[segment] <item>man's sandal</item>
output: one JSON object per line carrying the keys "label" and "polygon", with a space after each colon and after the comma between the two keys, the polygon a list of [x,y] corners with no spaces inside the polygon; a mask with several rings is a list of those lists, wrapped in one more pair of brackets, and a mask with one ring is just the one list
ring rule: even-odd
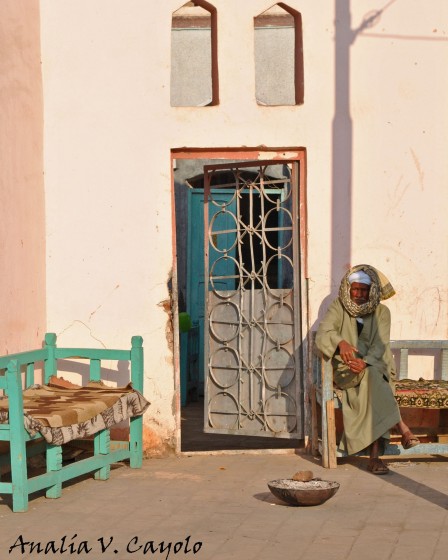
{"label": "man's sandal", "polygon": [[404,449],[410,449],[420,444],[420,442],[418,438],[413,434],[409,430],[402,435],[401,442],[401,444]]}
{"label": "man's sandal", "polygon": [[389,468],[385,465],[381,459],[377,458],[378,459],[370,459],[370,460],[367,466],[367,470],[373,474],[378,475],[384,475],[390,473]]}

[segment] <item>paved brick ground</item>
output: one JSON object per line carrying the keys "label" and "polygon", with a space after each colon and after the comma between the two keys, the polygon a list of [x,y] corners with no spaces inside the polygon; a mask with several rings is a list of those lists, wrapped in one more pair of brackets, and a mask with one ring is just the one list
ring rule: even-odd
{"label": "paved brick ground", "polygon": [[[0,499],[0,560],[23,558],[84,558],[96,560],[162,559],[239,560],[343,560],[446,560],[448,553],[448,459],[391,462],[391,475],[375,476],[367,472],[362,460],[342,463],[337,470],[324,470],[310,457],[291,454],[233,454],[229,455],[197,455],[146,460],[142,470],[132,470],[125,465],[113,469],[110,480],[102,482],[90,478],[65,486],[62,498],[53,501],[38,496],[31,501],[29,511],[24,514],[13,514],[8,504]],[[268,480],[291,477],[298,470],[313,470],[315,476],[340,482],[340,489],[332,499],[320,506],[304,508],[283,505],[272,496],[266,485]],[[29,552],[29,545],[19,546],[21,538],[24,542],[54,542],[58,552]],[[65,536],[65,548],[60,545]]]}

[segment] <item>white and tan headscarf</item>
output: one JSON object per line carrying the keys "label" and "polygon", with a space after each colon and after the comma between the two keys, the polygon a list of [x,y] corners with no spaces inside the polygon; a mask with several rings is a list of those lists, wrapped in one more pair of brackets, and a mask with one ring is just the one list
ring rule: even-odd
{"label": "white and tan headscarf", "polygon": [[[386,276],[372,266],[361,264],[353,267],[345,274],[341,282],[339,293],[339,297],[346,311],[353,317],[360,317],[372,313],[381,301],[388,299],[394,295],[395,291]],[[361,271],[368,275],[371,281],[370,286],[369,301],[362,305],[358,305],[350,299],[350,282],[349,278],[353,273]]]}

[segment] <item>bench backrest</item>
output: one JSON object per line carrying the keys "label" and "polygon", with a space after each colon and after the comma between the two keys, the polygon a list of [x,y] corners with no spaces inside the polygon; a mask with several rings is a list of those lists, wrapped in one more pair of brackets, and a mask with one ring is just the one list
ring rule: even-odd
{"label": "bench backrest", "polygon": [[[47,347],[42,349],[3,356],[0,357],[0,371],[6,371],[12,362],[15,362],[15,369],[20,372],[25,367],[25,386],[28,387],[34,383],[34,373],[37,364],[45,364],[48,358],[48,351]],[[6,389],[7,383],[6,375],[0,375],[0,389]]]}
{"label": "bench backrest", "polygon": [[398,354],[399,360],[399,369],[397,378],[404,379],[408,377],[408,371],[409,351],[413,354],[420,355],[429,351],[435,354],[440,352],[441,356],[440,371],[442,380],[448,380],[448,341],[434,340],[391,340],[391,349],[394,355]]}
{"label": "bench backrest", "polygon": [[[422,355],[430,352],[435,355],[440,354],[440,380],[448,380],[448,340],[391,340],[390,344],[392,352],[398,359],[399,369],[397,373],[397,379],[404,379],[408,377],[408,373],[409,355]],[[321,367],[322,369],[321,359],[314,350],[314,344],[316,333],[314,330],[312,334],[313,360],[312,368],[314,381],[319,385],[321,380]]]}
{"label": "bench backrest", "polygon": [[[57,359],[80,359],[89,361],[89,381],[97,381],[101,380],[101,360],[129,361],[131,365],[131,379],[134,389],[142,392],[143,370],[143,339],[139,336],[132,337],[130,350],[98,349],[74,348],[57,348],[56,343],[56,335],[48,332],[45,336],[44,348],[0,357],[0,370],[6,370],[14,361],[14,368],[19,372],[25,370],[25,387],[28,387],[34,383],[34,373],[39,364],[43,364],[43,382],[47,384],[51,376],[57,375],[58,370]],[[7,389],[6,375],[0,375],[0,389]]]}

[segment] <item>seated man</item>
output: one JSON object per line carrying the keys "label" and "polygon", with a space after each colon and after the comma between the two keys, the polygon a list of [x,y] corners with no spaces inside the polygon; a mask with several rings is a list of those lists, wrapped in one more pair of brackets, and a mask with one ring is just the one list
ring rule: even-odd
{"label": "seated man", "polygon": [[402,421],[391,383],[395,375],[395,367],[390,347],[390,310],[379,301],[392,296],[395,292],[384,276],[372,267],[365,265],[358,265],[349,270],[342,280],[339,291],[339,297],[332,302],[317,331],[316,346],[326,357],[332,360],[334,385],[342,391],[342,411],[344,427],[340,448],[351,455],[370,447],[370,456],[368,470],[375,474],[387,474],[389,470],[379,457],[381,441],[390,438],[389,431],[395,427],[402,436],[401,444],[407,449],[419,444],[419,440],[412,434],[406,424]]}

